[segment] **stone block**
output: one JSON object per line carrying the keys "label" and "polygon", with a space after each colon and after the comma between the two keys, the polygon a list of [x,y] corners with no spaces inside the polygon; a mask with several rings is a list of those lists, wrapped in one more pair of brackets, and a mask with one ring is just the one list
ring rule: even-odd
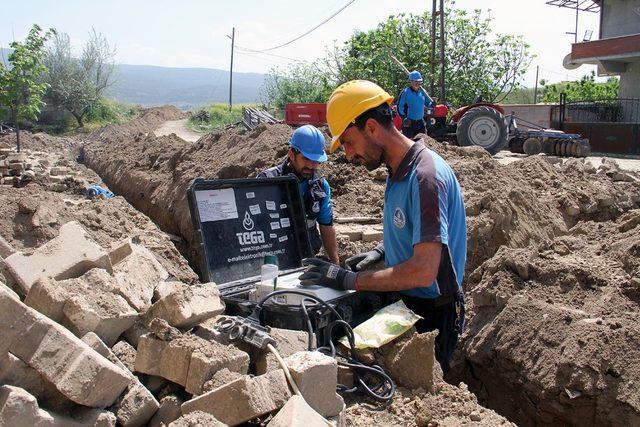
{"label": "stone block", "polygon": [[18,252],[6,258],[5,262],[7,271],[11,274],[22,291],[26,295],[33,284],[38,280],[44,278],[53,278],[57,280],[62,280],[80,276],[92,268],[99,267],[111,272],[111,264],[107,253],[87,236],[85,231],[78,222],[73,221],[63,225],[58,236],[36,249],[32,254],[28,255]]}
{"label": "stone block", "polygon": [[34,283],[31,287],[26,297],[25,302],[28,306],[38,311],[56,322],[61,323],[64,316],[63,311],[64,306],[70,296],[64,287],[59,285],[55,280],[48,278],[42,278]]}
{"label": "stone block", "polygon": [[293,395],[272,420],[267,425],[271,427],[327,427],[328,424],[326,420],[310,406],[306,402],[303,398],[297,395]]}
{"label": "stone block", "polygon": [[145,334],[139,338],[135,363],[135,371],[156,376],[161,376],[160,364],[164,350],[168,346],[167,342],[160,340],[149,334]]}
{"label": "stone block", "polygon": [[164,348],[160,362],[160,376],[183,386],[187,385],[187,380],[192,353],[197,349],[200,343],[186,336],[168,342],[168,345]]}
{"label": "stone block", "polygon": [[181,282],[175,281],[165,281],[157,285],[154,291],[153,301],[157,302],[159,300],[180,289],[180,288],[185,285]]}
{"label": "stone block", "polygon": [[316,351],[311,352],[310,351],[299,352],[288,357],[284,360],[290,371],[292,376],[304,398],[310,406],[324,417],[329,417],[337,415],[344,409],[344,402],[341,396],[336,393],[337,379],[337,363],[335,359]]}
{"label": "stone block", "polygon": [[0,289],[0,354],[10,350],[17,357],[39,372],[42,377],[53,384],[64,396],[77,403],[92,407],[105,407],[111,405],[127,386],[128,378],[124,371],[100,355],[62,326],[11,297],[7,292]]}
{"label": "stone block", "polygon": [[129,385],[125,391],[110,409],[116,416],[118,423],[124,427],[135,427],[143,425],[148,422],[158,409],[159,405],[156,399],[126,367],[95,333],[91,332],[83,336],[83,341],[92,348],[125,371],[129,378]]}
{"label": "stone block", "polygon": [[115,356],[126,366],[129,371],[134,372],[135,370],[135,361],[137,352],[135,348],[125,341],[119,341],[111,349]]}
{"label": "stone block", "polygon": [[[285,358],[301,351],[306,351],[308,348],[308,332],[275,328],[270,328],[270,335],[276,340],[276,348],[281,357]],[[254,353],[255,367],[257,375],[261,375],[269,371],[280,369],[280,365],[275,357],[271,352],[264,351]],[[312,348],[315,348],[315,335],[312,338]]]}
{"label": "stone block", "polygon": [[432,391],[434,384],[434,375],[435,353],[434,348],[437,331],[420,334],[415,333],[402,340],[396,340],[384,346],[380,349],[389,375],[399,384],[410,389],[416,389],[421,388],[428,391]]}
{"label": "stone block", "polygon": [[367,229],[362,232],[362,241],[365,242],[375,242],[379,241],[383,239],[383,232],[379,230],[371,229]]}
{"label": "stone block", "polygon": [[64,175],[68,172],[68,168],[66,167],[62,167],[58,166],[56,167],[52,167],[49,172],[51,176],[57,176]]}
{"label": "stone block", "polygon": [[80,410],[76,419],[60,415],[46,411],[40,408],[35,397],[22,388],[9,385],[4,385],[0,387],[0,425],[16,427],[29,427],[33,426],[44,427],[86,427],[90,426],[103,427],[115,427],[116,423],[115,416],[109,412],[97,410]]}
{"label": "stone block", "polygon": [[214,373],[213,377],[204,384],[202,388],[202,393],[205,393],[225,385],[240,378],[244,377],[244,374],[236,372],[231,371],[226,368],[224,368]]}
{"label": "stone block", "polygon": [[249,355],[246,353],[232,346],[225,346],[214,341],[210,342],[203,341],[207,345],[202,345],[192,353],[190,361],[188,374],[185,388],[187,392],[196,395],[202,393],[204,384],[213,377],[215,373],[223,369],[242,374],[247,374],[249,366]]}
{"label": "stone block", "polygon": [[225,305],[220,299],[218,287],[215,283],[208,283],[191,286],[185,284],[173,285],[175,289],[152,305],[146,316],[157,317],[164,319],[173,326],[183,329],[189,329],[203,321],[223,313],[225,309]]}
{"label": "stone block", "polygon": [[130,328],[138,317],[138,313],[128,305],[125,299],[118,295],[102,293],[71,297],[65,304],[63,309],[64,317],[63,323],[80,337],[88,332],[94,332],[109,346],[113,345],[124,331]]}
{"label": "stone block", "polygon": [[125,240],[117,243],[109,252],[109,257],[111,261],[112,265],[116,265],[123,260],[133,252],[132,243],[130,239]]}
{"label": "stone block", "polygon": [[149,250],[142,246],[133,244],[131,254],[114,266],[113,272],[121,294],[129,303],[133,307],[140,312],[146,312],[151,305],[154,290],[157,285],[168,278],[168,273]]}
{"label": "stone block", "polygon": [[164,341],[170,341],[177,338],[181,337],[182,333],[178,329],[171,326],[166,320],[159,318],[154,318],[148,325],[148,329],[155,337]]}
{"label": "stone block", "polygon": [[188,414],[182,416],[173,422],[168,425],[171,427],[198,427],[202,426],[213,427],[226,427],[227,424],[222,423],[215,418],[212,414],[206,412],[200,411],[195,411]]}
{"label": "stone block", "polygon": [[8,154],[5,160],[7,164],[24,162],[28,159],[25,153],[19,153],[16,152]]}
{"label": "stone block", "polygon": [[160,427],[170,425],[170,423],[181,417],[182,414],[180,406],[185,402],[177,396],[170,395],[161,399],[159,408],[152,418],[149,423],[149,427]]}
{"label": "stone block", "polygon": [[220,421],[226,424],[234,426],[276,410],[283,406],[292,395],[289,389],[283,370],[278,370],[252,378],[246,376],[184,403],[181,408],[184,415],[197,411],[202,411],[212,414]]}

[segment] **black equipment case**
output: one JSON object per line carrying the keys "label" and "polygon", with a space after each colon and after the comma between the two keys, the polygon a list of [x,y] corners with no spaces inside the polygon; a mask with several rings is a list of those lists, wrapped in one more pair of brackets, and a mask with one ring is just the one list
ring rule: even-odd
{"label": "black equipment case", "polygon": [[[187,192],[193,226],[199,241],[202,282],[217,282],[223,300],[227,307],[226,314],[246,317],[252,313],[256,305],[248,300],[248,294],[260,280],[261,267],[265,255],[277,254],[280,275],[302,270],[301,259],[313,256],[309,240],[303,201],[300,194],[298,181],[294,175],[260,179],[195,180]],[[391,293],[358,292],[348,293],[328,301],[347,322],[354,326],[369,318],[376,311],[398,298]],[[308,330],[301,306],[277,304],[265,304],[260,314],[262,323],[273,327],[296,330]],[[326,344],[330,338],[326,334],[326,327],[335,317],[326,307],[317,304],[306,306],[319,345]]]}

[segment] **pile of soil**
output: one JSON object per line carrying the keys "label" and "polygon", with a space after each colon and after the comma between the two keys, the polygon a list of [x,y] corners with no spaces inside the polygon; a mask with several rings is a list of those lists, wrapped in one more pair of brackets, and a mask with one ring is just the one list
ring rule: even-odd
{"label": "pile of soil", "polygon": [[580,222],[566,235],[545,241],[534,247],[513,250],[503,247],[469,277],[467,286],[472,314],[469,329],[463,340],[462,349],[468,370],[457,378],[466,380],[482,401],[520,425],[548,424],[593,425],[640,425],[640,367],[637,362],[640,353],[640,210],[633,210],[612,221],[600,222],[590,221]]}

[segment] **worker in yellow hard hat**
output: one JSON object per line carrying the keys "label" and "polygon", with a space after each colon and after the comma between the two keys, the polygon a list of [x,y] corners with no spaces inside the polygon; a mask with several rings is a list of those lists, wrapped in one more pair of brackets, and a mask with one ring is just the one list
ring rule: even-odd
{"label": "worker in yellow hard hat", "polygon": [[[464,321],[464,301],[462,289],[467,244],[465,211],[461,188],[452,169],[438,154],[426,147],[422,142],[409,139],[393,126],[391,103],[393,98],[383,89],[370,81],[354,80],[343,84],[332,93],[327,105],[327,119],[332,138],[331,153],[343,145],[348,160],[372,170],[384,163],[390,172],[387,182],[383,215],[383,242],[371,251],[345,260],[345,268],[314,258],[303,260],[310,268],[300,277],[302,285],[318,285],[340,289],[363,291],[399,291],[405,304],[423,318],[416,325],[418,332],[440,330],[436,340],[436,357],[446,373]],[[379,260],[384,260],[386,268],[376,271],[362,271]]]}

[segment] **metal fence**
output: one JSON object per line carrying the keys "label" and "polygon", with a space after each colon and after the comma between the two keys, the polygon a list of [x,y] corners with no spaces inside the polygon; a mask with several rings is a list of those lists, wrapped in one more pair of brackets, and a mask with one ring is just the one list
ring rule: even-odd
{"label": "metal fence", "polygon": [[635,98],[611,100],[566,102],[564,97],[561,95],[560,103],[552,108],[551,115],[551,121],[557,123],[617,123],[640,124],[640,99]]}

